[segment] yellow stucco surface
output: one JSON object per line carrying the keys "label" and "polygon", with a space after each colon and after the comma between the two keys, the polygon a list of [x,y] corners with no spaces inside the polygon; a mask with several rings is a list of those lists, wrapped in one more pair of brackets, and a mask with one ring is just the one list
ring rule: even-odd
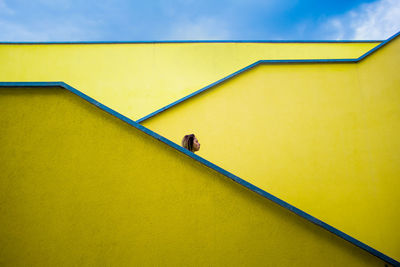
{"label": "yellow stucco surface", "polygon": [[59,44],[37,45],[0,45],[0,82],[47,81],[63,81],[131,119],[137,120],[154,111],[259,60],[268,59],[356,58],[380,43],[373,43],[171,43],[127,44],[75,44],[65,45]]}
{"label": "yellow stucco surface", "polygon": [[57,88],[0,88],[0,123],[2,131],[0,137],[0,266],[230,266],[323,266],[385,266],[375,257],[319,227],[295,215],[190,158],[90,104],[68,91]]}
{"label": "yellow stucco surface", "polygon": [[179,144],[184,134],[195,133],[202,145],[199,154],[212,162],[271,193],[391,257],[400,260],[400,234],[398,228],[400,217],[400,197],[398,193],[400,186],[400,74],[400,38],[397,38],[360,63],[342,64],[297,64],[261,65],[143,122],[145,126]]}

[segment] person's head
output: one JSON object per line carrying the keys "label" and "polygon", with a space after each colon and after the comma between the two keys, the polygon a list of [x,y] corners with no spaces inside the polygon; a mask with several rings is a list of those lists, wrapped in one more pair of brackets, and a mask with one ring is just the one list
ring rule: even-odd
{"label": "person's head", "polygon": [[189,134],[191,135],[185,135],[182,141],[182,146],[192,152],[195,152],[199,150],[200,148],[200,144],[194,134]]}

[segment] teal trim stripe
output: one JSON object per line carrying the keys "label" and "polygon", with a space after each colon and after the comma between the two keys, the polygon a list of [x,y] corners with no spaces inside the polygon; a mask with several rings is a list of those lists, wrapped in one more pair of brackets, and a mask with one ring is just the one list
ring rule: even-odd
{"label": "teal trim stripe", "polygon": [[106,112],[112,115],[154,138],[160,141],[206,166],[225,176],[239,184],[288,210],[336,235],[362,249],[386,262],[395,266],[400,266],[400,262],[399,262],[375,249],[337,229],[322,221],[299,209],[250,183],[214,164],[178,145],[164,137],[156,133],[134,121],[113,110],[76,89],[63,82],[0,82],[0,87],[60,87],[66,89]]}
{"label": "teal trim stripe", "polygon": [[213,83],[205,87],[174,102],[158,110],[157,110],[150,114],[136,121],[138,123],[140,123],[147,119],[156,115],[190,98],[191,98],[196,95],[228,80],[239,74],[244,72],[260,64],[261,60],[256,62],[244,68]]}
{"label": "teal trim stripe", "polygon": [[39,45],[46,44],[44,45],[61,44],[122,44],[140,44],[173,43],[372,43],[383,42],[383,40],[171,40],[169,41],[79,41],[75,42],[71,41],[49,42],[0,42],[0,46],[2,44],[9,45],[7,44],[29,45]]}
{"label": "teal trim stripe", "polygon": [[306,60],[260,60],[245,67],[217,81],[190,94],[163,107],[135,121],[141,123],[146,120],[170,108],[191,98],[199,94],[228,80],[238,75],[259,65],[264,64],[300,64],[333,63],[357,63],[356,59],[318,59],[310,60],[304,59]]}
{"label": "teal trim stripe", "polygon": [[161,108],[135,121],[141,123],[146,120],[160,113],[193,97],[228,80],[250,69],[262,64],[319,64],[342,63],[357,63],[363,60],[381,48],[400,35],[400,31],[379,45],[370,50],[362,55],[358,58],[352,59],[315,59],[285,60],[260,60],[241,69],[221,79],[186,96],[182,98],[177,100],[172,103]]}
{"label": "teal trim stripe", "polygon": [[379,45],[375,47],[369,51],[358,58],[359,62],[360,61],[364,59],[374,53],[378,50],[382,48],[382,47],[386,45],[394,39],[398,37],[400,34],[400,30],[399,32],[395,34]]}

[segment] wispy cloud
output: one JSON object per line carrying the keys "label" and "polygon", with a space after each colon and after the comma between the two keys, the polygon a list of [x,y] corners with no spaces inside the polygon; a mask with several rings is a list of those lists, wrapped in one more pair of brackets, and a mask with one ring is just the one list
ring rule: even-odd
{"label": "wispy cloud", "polygon": [[72,1],[68,0],[35,0],[43,6],[47,6],[52,8],[63,9],[67,9],[73,6],[74,3]]}
{"label": "wispy cloud", "polygon": [[[2,36],[1,41],[30,41],[42,40],[44,39],[42,38],[46,36],[41,35],[41,36],[36,33],[32,32],[22,25],[20,25],[17,23],[9,22],[11,21],[0,20],[0,36]],[[46,39],[48,38],[43,38]]]}
{"label": "wispy cloud", "polygon": [[93,11],[94,4],[68,0],[38,0],[34,1],[0,0],[0,41],[21,42],[28,41],[32,42],[73,41],[81,41],[101,39],[104,25],[101,15],[97,15],[98,13],[105,14],[105,10],[98,8]]}
{"label": "wispy cloud", "polygon": [[206,0],[156,0],[148,1],[126,0],[37,0],[33,1],[19,0],[0,0],[0,41],[119,41],[146,40],[210,40],[243,39],[247,40],[288,39],[385,39],[400,29],[400,0],[353,0],[349,1],[285,0],[222,0],[218,1]]}
{"label": "wispy cloud", "polygon": [[330,37],[334,39],[386,39],[400,30],[400,0],[379,0],[368,4],[363,4],[357,8],[348,12],[344,15],[331,18],[325,23],[323,25],[322,29],[329,33]]}
{"label": "wispy cloud", "polygon": [[[27,25],[22,23],[9,20],[0,19],[0,31],[1,41],[8,41],[12,42],[27,41],[35,42],[40,41],[84,41],[90,39],[94,39],[98,38],[98,33],[88,27],[80,27],[79,22],[71,22],[53,23],[49,21],[36,25]],[[51,28],[47,26],[51,24]]]}
{"label": "wispy cloud", "polygon": [[192,21],[180,21],[173,24],[171,28],[168,36],[166,36],[166,39],[173,40],[220,40],[232,38],[229,30],[224,22],[216,18],[208,17],[202,17]]}
{"label": "wispy cloud", "polygon": [[5,0],[0,0],[0,14],[2,14],[11,15],[15,13],[14,10],[13,10],[6,4]]}

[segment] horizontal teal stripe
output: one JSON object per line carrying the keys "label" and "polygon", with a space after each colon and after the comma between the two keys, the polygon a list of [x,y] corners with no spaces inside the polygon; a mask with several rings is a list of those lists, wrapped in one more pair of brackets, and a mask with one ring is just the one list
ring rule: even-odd
{"label": "horizontal teal stripe", "polygon": [[368,43],[383,42],[383,40],[185,40],[173,40],[169,41],[80,41],[50,42],[0,42],[0,44],[20,44],[25,45],[56,44],[137,44],[160,43]]}

